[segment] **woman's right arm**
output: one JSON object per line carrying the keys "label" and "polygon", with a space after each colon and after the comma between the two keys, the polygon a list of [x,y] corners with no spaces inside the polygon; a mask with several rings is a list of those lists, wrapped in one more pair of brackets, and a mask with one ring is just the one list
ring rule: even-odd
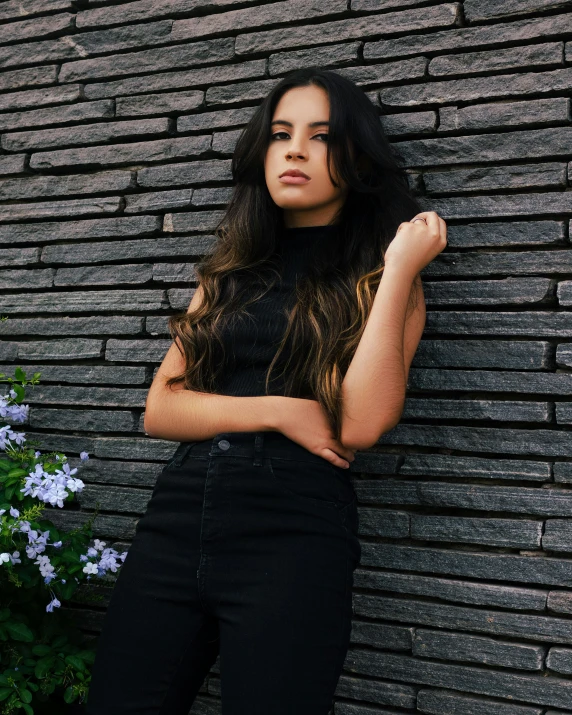
{"label": "woman's right arm", "polygon": [[[144,420],[145,433],[153,437],[182,442],[207,440],[222,432],[249,431],[278,431],[335,465],[345,467],[354,459],[354,451],[334,439],[325,415],[317,401],[281,396],[230,396],[186,390],[180,383],[167,388],[164,383],[167,378],[183,372],[185,366],[183,357],[173,341],[156,375],[147,395]],[[202,288],[200,284],[194,294],[187,312],[193,311],[202,301]]]}
{"label": "woman's right arm", "polygon": [[[201,441],[212,437],[221,432],[246,431],[277,431],[280,396],[257,396],[251,397],[222,395],[185,390],[181,383],[166,388],[165,383],[167,378],[183,372],[185,366],[183,357],[174,341],[156,374],[147,396],[144,420],[144,429],[147,434],[154,437],[177,441]],[[187,312],[194,311],[202,299],[202,286],[199,285],[194,294]]]}

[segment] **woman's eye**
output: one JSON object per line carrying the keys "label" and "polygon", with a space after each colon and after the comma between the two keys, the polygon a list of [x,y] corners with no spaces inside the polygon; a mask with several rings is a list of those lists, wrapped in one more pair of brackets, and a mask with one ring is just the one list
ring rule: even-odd
{"label": "woman's eye", "polygon": [[[287,132],[277,132],[272,135],[272,141],[276,140],[280,136],[284,136],[288,137],[289,136]],[[324,141],[328,141],[328,133],[321,133],[319,134],[314,136],[313,138],[320,137],[325,137]]]}

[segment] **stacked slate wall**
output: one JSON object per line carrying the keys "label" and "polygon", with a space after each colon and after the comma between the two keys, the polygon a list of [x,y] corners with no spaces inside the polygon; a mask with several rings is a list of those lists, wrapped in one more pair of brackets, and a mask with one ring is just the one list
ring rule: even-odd
{"label": "stacked slate wall", "polygon": [[[132,1],[4,0],[0,3],[0,315],[0,370],[11,375],[15,366],[41,373],[41,384],[26,391],[30,412],[26,435],[40,440],[42,450],[62,449],[76,465],[83,449],[92,457],[80,474],[87,484],[76,507],[48,511],[55,522],[70,527],[82,523],[99,505],[94,534],[120,550],[127,549],[160,470],[177,444],[144,435],[142,414],[149,385],[170,344],[167,316],[186,309],[194,291],[194,263],[213,246],[213,230],[230,195],[230,161],[237,136],[259,102],[286,72],[311,63],[333,68],[357,82],[380,108],[380,118],[426,210],[436,210],[448,223],[448,248],[422,272],[428,311],[424,335],[411,369],[404,419],[373,448],[359,454],[351,469],[359,501],[362,561],[355,573],[352,643],[336,693],[335,715],[426,713],[437,715],[552,715],[572,713],[572,348],[571,154],[572,4],[569,0],[467,0],[458,3],[429,0],[136,0]],[[67,607],[85,631],[97,636],[111,587],[97,582]],[[219,713],[220,675],[217,660],[191,712]]]}

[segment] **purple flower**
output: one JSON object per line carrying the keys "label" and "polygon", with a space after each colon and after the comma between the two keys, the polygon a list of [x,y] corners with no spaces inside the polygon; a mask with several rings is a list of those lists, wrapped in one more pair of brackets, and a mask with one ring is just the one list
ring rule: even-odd
{"label": "purple flower", "polygon": [[61,606],[61,602],[56,598],[58,597],[54,597],[52,601],[46,606],[46,611],[49,612],[53,612],[54,607],[59,607]]}
{"label": "purple flower", "polygon": [[50,562],[50,558],[46,555],[40,555],[34,563],[39,565],[40,572],[43,577],[50,576],[54,571],[54,566]]}

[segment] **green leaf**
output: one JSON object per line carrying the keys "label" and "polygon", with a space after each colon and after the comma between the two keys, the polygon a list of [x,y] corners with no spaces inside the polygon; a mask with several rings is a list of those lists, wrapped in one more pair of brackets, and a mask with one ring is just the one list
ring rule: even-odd
{"label": "green leaf", "polygon": [[5,675],[1,674],[0,675],[0,686],[9,686],[9,681],[7,677]]}
{"label": "green leaf", "polygon": [[61,634],[53,639],[52,644],[51,642],[52,648],[57,649],[62,647],[66,644],[68,643],[68,639],[67,635],[63,634]]}
{"label": "green leaf", "polygon": [[76,699],[77,695],[77,694],[70,685],[65,691],[64,694],[63,698],[66,703],[71,703]]}
{"label": "green leaf", "polygon": [[38,644],[32,647],[32,654],[40,656],[45,656],[53,652],[50,646],[43,644]]}
{"label": "green leaf", "polygon": [[0,688],[0,701],[4,700],[10,696],[14,691],[14,689],[9,687],[10,688]]}
{"label": "green leaf", "polygon": [[18,468],[12,469],[7,475],[8,478],[19,478],[23,476],[27,476],[28,475],[28,471],[19,467]]}
{"label": "green leaf", "polygon": [[82,659],[74,655],[69,655],[64,658],[66,663],[81,671],[86,669],[85,664]]}
{"label": "green leaf", "polygon": [[93,663],[95,658],[95,651],[87,650],[81,650],[77,655],[83,660],[88,663]]}
{"label": "green leaf", "polygon": [[29,690],[25,689],[21,690],[20,691],[20,697],[24,704],[25,703],[30,703],[32,700],[32,694]]}
{"label": "green leaf", "polygon": [[[72,549],[68,549],[68,550],[61,554],[62,561],[65,562],[76,565],[78,564],[79,560],[80,553]],[[83,562],[82,565],[83,567]]]}
{"label": "green leaf", "polygon": [[37,678],[41,678],[45,677],[52,667],[55,664],[56,660],[55,656],[48,656],[40,659],[36,665],[34,672]]}
{"label": "green leaf", "polygon": [[73,581],[69,580],[65,585],[58,584],[59,594],[62,598],[66,600],[70,599],[74,592],[77,588],[77,584]]}
{"label": "green leaf", "polygon": [[17,384],[13,384],[13,389],[16,393],[16,398],[14,398],[16,403],[21,403],[25,396],[25,390],[22,386]]}
{"label": "green leaf", "polygon": [[26,374],[24,370],[20,366],[15,369],[14,374],[15,379],[19,381],[26,381]]}
{"label": "green leaf", "polygon": [[33,632],[23,623],[19,622],[13,622],[7,621],[5,626],[12,638],[20,641],[31,642],[35,640]]}
{"label": "green leaf", "polygon": [[26,715],[34,715],[34,711],[33,708],[26,704],[23,704],[23,708]]}
{"label": "green leaf", "polygon": [[2,608],[4,609],[0,609],[0,622],[7,620],[10,616],[11,612],[9,608]]}

